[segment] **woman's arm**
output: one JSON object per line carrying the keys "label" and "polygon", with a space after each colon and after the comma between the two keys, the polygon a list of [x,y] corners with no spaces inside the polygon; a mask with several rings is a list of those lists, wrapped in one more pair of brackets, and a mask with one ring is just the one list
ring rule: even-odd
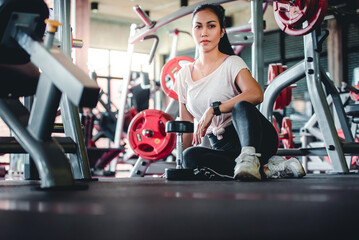
{"label": "woman's arm", "polygon": [[[235,104],[240,101],[246,101],[252,103],[253,105],[257,105],[263,101],[263,94],[262,90],[260,86],[252,76],[248,70],[249,69],[242,69],[237,75],[235,81],[239,87],[241,89],[242,93],[224,102],[219,106],[221,113],[231,112]],[[214,116],[214,112],[212,107],[208,107],[203,116],[198,123],[196,132],[193,138],[193,144],[196,145],[201,143],[201,139],[205,134],[212,121],[212,119]]]}
{"label": "woman's arm", "polygon": [[221,112],[224,113],[231,112],[235,104],[240,101],[246,101],[253,104],[253,105],[257,105],[263,101],[263,92],[260,86],[257,81],[253,78],[248,69],[242,69],[238,74],[235,80],[235,81],[241,90],[243,92],[235,97],[224,102],[219,106]]}
{"label": "woman's arm", "polygon": [[[183,121],[188,121],[192,122],[194,121],[194,117],[189,113],[184,103],[179,103],[180,107],[180,120]],[[184,150],[192,145],[193,134],[191,133],[184,133],[183,136],[183,150]]]}

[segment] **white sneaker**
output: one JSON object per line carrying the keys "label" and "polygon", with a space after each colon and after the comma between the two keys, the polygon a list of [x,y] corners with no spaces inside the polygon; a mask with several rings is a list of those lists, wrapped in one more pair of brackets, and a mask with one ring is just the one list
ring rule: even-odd
{"label": "white sneaker", "polygon": [[260,164],[258,157],[262,156],[260,154],[255,152],[255,148],[253,147],[243,147],[240,155],[236,159],[236,165],[234,169],[234,177],[235,179],[246,180],[261,180],[261,176],[259,172]]}
{"label": "white sneaker", "polygon": [[302,165],[299,160],[293,157],[288,160],[287,161],[284,157],[278,156],[272,156],[268,161],[268,163],[263,166],[264,173],[266,174],[267,178],[300,178],[306,175],[306,174]]}

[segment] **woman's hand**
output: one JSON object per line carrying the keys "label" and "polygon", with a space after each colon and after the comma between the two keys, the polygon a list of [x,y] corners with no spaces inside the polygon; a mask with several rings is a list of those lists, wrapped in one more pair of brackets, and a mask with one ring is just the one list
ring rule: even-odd
{"label": "woman's hand", "polygon": [[192,144],[195,145],[201,144],[201,138],[205,136],[206,132],[212,121],[212,119],[214,115],[214,111],[212,107],[211,107],[209,108],[208,108],[198,123],[196,131],[193,136],[193,139]]}

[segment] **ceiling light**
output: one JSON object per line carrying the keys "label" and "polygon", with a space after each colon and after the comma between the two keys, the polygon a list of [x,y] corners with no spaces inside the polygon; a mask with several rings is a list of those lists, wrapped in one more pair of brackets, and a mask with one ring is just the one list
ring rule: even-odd
{"label": "ceiling light", "polygon": [[183,7],[189,6],[188,5],[188,0],[181,0],[180,2],[180,6]]}
{"label": "ceiling light", "polygon": [[91,2],[91,11],[95,13],[98,12],[98,8],[99,4],[98,2]]}

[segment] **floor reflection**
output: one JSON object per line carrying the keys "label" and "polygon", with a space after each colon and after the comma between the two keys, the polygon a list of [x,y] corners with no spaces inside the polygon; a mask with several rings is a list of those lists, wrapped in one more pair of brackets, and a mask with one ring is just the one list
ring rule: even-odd
{"label": "floor reflection", "polygon": [[306,193],[294,194],[268,194],[246,193],[225,194],[207,193],[200,193],[178,192],[168,192],[164,193],[164,197],[175,198],[180,198],[203,199],[218,199],[241,200],[249,200],[251,201],[255,200],[260,201],[264,200],[283,201],[293,201],[314,202],[326,202],[331,200],[329,195],[325,194],[310,194]]}
{"label": "floor reflection", "polygon": [[70,203],[48,202],[41,201],[7,200],[0,200],[0,210],[11,211],[25,211],[29,212],[50,213],[62,214],[79,215],[100,215],[104,214],[104,208],[99,204],[89,204],[83,203],[79,204],[77,203]]}

